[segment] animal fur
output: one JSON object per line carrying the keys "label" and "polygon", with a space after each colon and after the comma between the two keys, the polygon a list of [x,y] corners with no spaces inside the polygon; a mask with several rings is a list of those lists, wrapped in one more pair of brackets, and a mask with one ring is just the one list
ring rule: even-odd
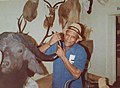
{"label": "animal fur", "polygon": [[25,85],[27,77],[32,75],[31,74],[31,73],[46,74],[48,74],[48,72],[46,68],[42,62],[41,62],[42,60],[47,61],[45,60],[51,61],[49,60],[54,60],[54,58],[55,54],[51,55],[46,55],[41,52],[40,51],[37,46],[37,44],[35,40],[30,36],[26,34],[21,33],[9,32],[5,32],[1,34],[0,35],[0,58],[1,62],[0,67],[0,88],[23,88],[24,84]]}
{"label": "animal fur", "polygon": [[28,78],[27,71],[27,67],[28,63],[29,62],[25,61],[21,69],[19,70],[14,71],[7,74],[4,74],[4,73],[0,71],[0,88],[23,88],[26,82],[27,76]]}
{"label": "animal fur", "polygon": [[62,28],[63,30],[68,27],[71,23],[75,22],[79,22],[80,18],[81,5],[80,4],[79,0],[67,0],[65,3],[61,4],[58,10],[59,22],[60,25],[62,25]]}
{"label": "animal fur", "polygon": [[34,19],[36,18],[37,14],[37,9],[39,2],[39,0],[28,0],[24,6],[23,11],[23,18],[30,22]]}

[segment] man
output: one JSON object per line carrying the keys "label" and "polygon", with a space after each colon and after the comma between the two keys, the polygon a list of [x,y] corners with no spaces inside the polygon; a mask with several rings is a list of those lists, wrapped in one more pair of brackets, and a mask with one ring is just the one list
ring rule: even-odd
{"label": "man", "polygon": [[47,43],[40,47],[40,49],[43,53],[45,51],[46,54],[51,54],[55,52],[59,57],[59,58],[54,61],[53,64],[53,75],[52,88],[64,88],[64,87],[69,80],[75,79],[76,80],[71,83],[71,87],[68,88],[82,88],[82,85],[81,74],[84,69],[87,58],[87,55],[85,50],[81,45],[77,44],[78,41],[82,41],[82,37],[81,35],[83,34],[81,34],[83,30],[80,23],[74,23],[72,24],[68,27],[64,33],[64,38],[62,43],[63,45],[63,49],[56,43],[60,40],[62,40],[59,34],[60,33],[55,33],[52,37]]}

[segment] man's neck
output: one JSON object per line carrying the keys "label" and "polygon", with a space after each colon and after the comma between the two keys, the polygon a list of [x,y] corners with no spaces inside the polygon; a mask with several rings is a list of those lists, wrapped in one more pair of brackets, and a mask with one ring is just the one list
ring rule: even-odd
{"label": "man's neck", "polygon": [[66,51],[72,47],[70,46],[65,46],[65,49]]}

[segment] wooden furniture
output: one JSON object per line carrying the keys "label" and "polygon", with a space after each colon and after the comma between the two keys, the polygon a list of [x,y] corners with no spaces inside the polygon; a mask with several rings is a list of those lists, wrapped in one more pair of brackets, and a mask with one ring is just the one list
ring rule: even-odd
{"label": "wooden furniture", "polygon": [[37,84],[38,84],[39,88],[52,88],[52,74],[50,74],[40,79],[36,80]]}

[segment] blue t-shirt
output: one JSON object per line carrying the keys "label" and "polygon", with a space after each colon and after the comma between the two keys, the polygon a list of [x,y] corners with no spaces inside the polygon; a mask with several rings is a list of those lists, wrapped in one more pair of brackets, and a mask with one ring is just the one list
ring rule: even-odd
{"label": "blue t-shirt", "polygon": [[[57,59],[53,62],[53,77],[52,84],[52,88],[64,88],[64,86],[67,81],[71,79],[75,79],[74,78],[69,72],[64,65],[63,61],[59,58]],[[82,69],[84,69],[87,58],[87,55],[85,50],[82,46],[78,44],[74,44],[71,48],[67,50],[66,55],[66,56],[70,62],[71,63],[76,67],[82,71],[84,70]],[[81,77],[80,78],[72,82],[72,83],[70,88],[82,88],[82,84]],[[55,43],[54,45],[49,48],[46,52],[46,54],[51,54],[55,52],[56,52],[57,48]]]}

